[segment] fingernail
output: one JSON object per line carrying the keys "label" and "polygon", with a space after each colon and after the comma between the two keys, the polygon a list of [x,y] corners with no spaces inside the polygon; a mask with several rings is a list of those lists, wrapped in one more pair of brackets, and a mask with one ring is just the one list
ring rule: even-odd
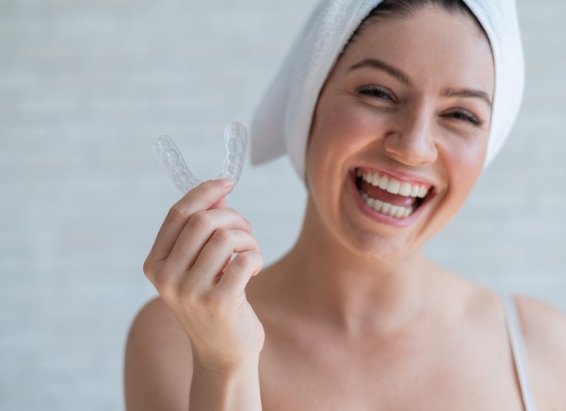
{"label": "fingernail", "polygon": [[220,178],[219,182],[222,187],[228,188],[232,186],[233,184],[233,183],[232,179],[228,177],[225,177],[221,179]]}

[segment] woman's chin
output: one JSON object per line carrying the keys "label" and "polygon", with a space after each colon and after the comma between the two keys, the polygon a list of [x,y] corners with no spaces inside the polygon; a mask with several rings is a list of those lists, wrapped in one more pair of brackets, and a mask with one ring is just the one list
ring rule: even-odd
{"label": "woman's chin", "polygon": [[342,236],[342,243],[353,257],[366,262],[373,263],[394,264],[403,260],[409,258],[419,252],[421,245],[416,239],[397,233],[395,236],[391,235],[385,235],[373,232],[363,231],[358,228],[351,227],[348,233]]}

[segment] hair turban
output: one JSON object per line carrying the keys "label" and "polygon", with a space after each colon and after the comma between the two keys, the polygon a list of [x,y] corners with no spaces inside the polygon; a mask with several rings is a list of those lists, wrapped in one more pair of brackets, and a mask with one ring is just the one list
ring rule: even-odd
{"label": "hair turban", "polygon": [[[299,176],[304,180],[307,140],[319,93],[332,67],[353,33],[368,15],[383,0],[322,0],[316,7],[294,43],[253,116],[250,129],[251,159],[254,164],[266,162],[284,154],[289,156]],[[495,67],[495,90],[487,155],[484,167],[496,156],[511,131],[520,107],[524,85],[524,63],[515,0],[463,0],[478,20],[487,34],[493,54]]]}

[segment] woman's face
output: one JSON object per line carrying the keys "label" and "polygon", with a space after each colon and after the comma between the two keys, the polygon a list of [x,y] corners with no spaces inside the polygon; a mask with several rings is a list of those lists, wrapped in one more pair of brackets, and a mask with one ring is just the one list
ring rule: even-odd
{"label": "woman's face", "polygon": [[370,23],[347,48],[333,69],[320,95],[313,122],[307,153],[307,178],[312,204],[327,231],[354,252],[391,260],[401,257],[417,247],[446,224],[461,207],[482,170],[487,148],[494,88],[494,68],[489,42],[471,18],[461,13],[451,13],[433,6],[426,6],[408,17],[390,18]]}

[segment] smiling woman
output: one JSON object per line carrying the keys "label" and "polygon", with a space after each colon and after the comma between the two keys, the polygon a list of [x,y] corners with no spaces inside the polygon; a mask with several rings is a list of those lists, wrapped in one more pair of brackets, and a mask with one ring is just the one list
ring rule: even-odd
{"label": "smiling woman", "polygon": [[[441,12],[435,7],[429,6],[409,16],[378,21],[365,27],[354,42],[349,44],[326,81],[315,110],[307,152],[306,169],[307,181],[313,203],[328,229],[350,231],[352,250],[365,250],[374,257],[383,252],[383,258],[392,261],[407,255],[440,229],[461,207],[482,170],[487,150],[491,111],[483,99],[468,97],[469,93],[486,95],[491,101],[494,90],[494,68],[489,42],[473,21],[462,13]],[[415,186],[422,187],[427,193],[422,202],[399,192]],[[334,236],[342,241],[347,237],[334,231]],[[360,242],[369,238],[371,242],[365,245]],[[360,212],[349,212],[356,206]],[[360,235],[359,229],[370,236]],[[388,233],[383,238],[378,232]],[[381,224],[372,224],[369,219]]]}
{"label": "smiling woman", "polygon": [[225,208],[224,198],[233,185],[224,180],[202,183],[172,207],[145,262],[144,271],[161,295],[141,311],[131,328],[126,359],[126,396],[128,409],[214,410],[518,410],[566,409],[566,318],[553,308],[527,297],[500,295],[438,266],[421,253],[424,243],[445,226],[461,208],[486,164],[495,156],[511,128],[519,107],[523,72],[514,3],[510,1],[324,1],[318,6],[259,108],[251,131],[255,161],[265,161],[287,151],[308,189],[307,209],[300,236],[289,253],[265,269],[249,223],[234,210]]}

